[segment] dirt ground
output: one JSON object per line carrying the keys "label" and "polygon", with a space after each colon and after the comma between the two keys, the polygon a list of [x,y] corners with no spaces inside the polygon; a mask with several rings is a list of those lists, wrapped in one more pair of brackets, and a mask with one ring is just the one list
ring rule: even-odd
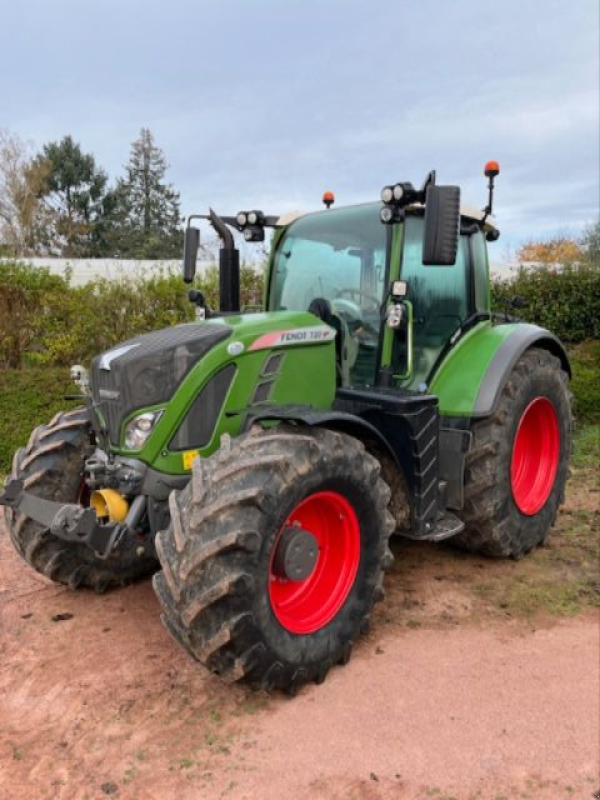
{"label": "dirt ground", "polygon": [[391,798],[450,800],[508,800],[514,798],[593,798],[600,787],[600,626],[596,604],[600,591],[598,572],[598,486],[573,480],[564,511],[548,545],[521,562],[494,562],[455,552],[450,547],[396,541],[396,566],[387,579],[387,598],[378,611],[372,632],[357,646],[349,666],[334,669],[323,686],[306,686],[295,699],[253,693],[241,686],[226,687],[180,651],[161,626],[157,601],[148,582],[100,596],[87,592],[73,592],[49,583],[19,560],[5,535],[0,540],[0,800],[135,798],[153,800],[292,798],[296,800],[384,800]]}

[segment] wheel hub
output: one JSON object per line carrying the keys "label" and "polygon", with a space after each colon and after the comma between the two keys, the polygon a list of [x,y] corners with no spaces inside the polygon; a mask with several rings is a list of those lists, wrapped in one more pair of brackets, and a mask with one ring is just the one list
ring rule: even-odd
{"label": "wheel hub", "polygon": [[316,538],[313,534],[299,526],[294,525],[284,528],[274,557],[272,571],[275,576],[292,581],[302,581],[308,578],[314,571],[318,557],[318,544]]}
{"label": "wheel hub", "polygon": [[307,496],[290,512],[274,545],[270,562],[268,588],[271,608],[278,621],[289,632],[300,635],[312,633],[322,628],[332,620],[346,601],[354,583],[360,561],[361,549],[360,525],[354,508],[346,497],[336,491],[320,491]]}
{"label": "wheel hub", "polygon": [[540,396],[533,399],[522,414],[514,440],[510,472],[512,493],[515,504],[522,514],[532,516],[540,511],[548,499],[553,487],[558,467],[560,455],[560,432],[556,410],[548,398]]}

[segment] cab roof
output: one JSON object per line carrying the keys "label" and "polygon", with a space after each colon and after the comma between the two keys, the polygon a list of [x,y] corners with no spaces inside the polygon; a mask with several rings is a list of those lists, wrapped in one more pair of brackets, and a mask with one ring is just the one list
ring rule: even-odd
{"label": "cab roof", "polygon": [[[277,220],[276,227],[286,227],[299,218],[319,213],[329,213],[329,210],[321,209],[317,211],[312,211],[308,212],[297,210],[284,213]],[[461,217],[472,221],[481,223],[484,218],[484,211],[476,207],[464,204],[460,207]],[[494,217],[488,216],[485,221],[484,228],[487,230],[497,230]],[[420,204],[415,204],[407,206],[407,210],[423,210],[424,206]],[[379,203],[369,203],[367,204],[356,204],[359,205],[382,205]],[[357,206],[342,206],[338,209],[358,207]]]}

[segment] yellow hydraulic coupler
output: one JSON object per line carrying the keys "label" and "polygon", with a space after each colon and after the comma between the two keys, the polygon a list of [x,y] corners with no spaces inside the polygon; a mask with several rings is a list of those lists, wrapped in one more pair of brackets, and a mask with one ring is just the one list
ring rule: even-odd
{"label": "yellow hydraulic coupler", "polygon": [[99,519],[108,519],[114,522],[121,522],[126,518],[129,508],[128,502],[114,489],[107,488],[94,491],[91,495],[90,500],[90,504]]}

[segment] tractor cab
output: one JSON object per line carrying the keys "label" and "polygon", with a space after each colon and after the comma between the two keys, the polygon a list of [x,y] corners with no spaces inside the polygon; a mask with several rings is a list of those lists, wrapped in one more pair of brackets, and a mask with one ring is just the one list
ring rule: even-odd
{"label": "tractor cab", "polygon": [[[381,224],[381,204],[371,203],[301,216],[287,226],[277,241],[271,258],[266,297],[268,311],[310,310],[338,331],[338,381],[342,387],[371,388],[383,383],[401,388],[425,391],[441,358],[452,340],[475,323],[489,317],[490,309],[486,231],[495,231],[491,224],[481,227],[482,213],[462,208],[455,264],[449,265],[423,264],[423,245],[425,237],[425,212],[422,206],[407,208],[402,223],[394,226]],[[404,282],[400,302],[405,312],[393,335],[388,334],[388,307],[393,306],[391,288],[396,281]]]}
{"label": "tractor cab", "polygon": [[[461,209],[459,187],[436,185],[435,171],[430,172],[419,190],[407,181],[382,188],[381,202],[332,209],[335,199],[330,191],[322,196],[327,211],[283,217],[268,217],[260,211],[241,212],[235,217],[218,217],[212,210],[206,217],[220,237],[221,312],[239,312],[239,257],[232,231],[240,232],[248,242],[265,241],[265,227],[275,229],[265,285],[265,305],[267,312],[308,311],[336,331],[336,378],[339,388],[372,389],[377,387],[426,392],[440,364],[453,343],[478,322],[490,318],[489,278],[486,239],[494,240],[500,235],[489,219],[492,207],[493,180],[498,171],[495,161],[485,167],[489,180],[489,203],[483,211]],[[193,281],[199,233],[188,221],[184,259],[184,279]],[[194,302],[203,296],[193,290]]]}

